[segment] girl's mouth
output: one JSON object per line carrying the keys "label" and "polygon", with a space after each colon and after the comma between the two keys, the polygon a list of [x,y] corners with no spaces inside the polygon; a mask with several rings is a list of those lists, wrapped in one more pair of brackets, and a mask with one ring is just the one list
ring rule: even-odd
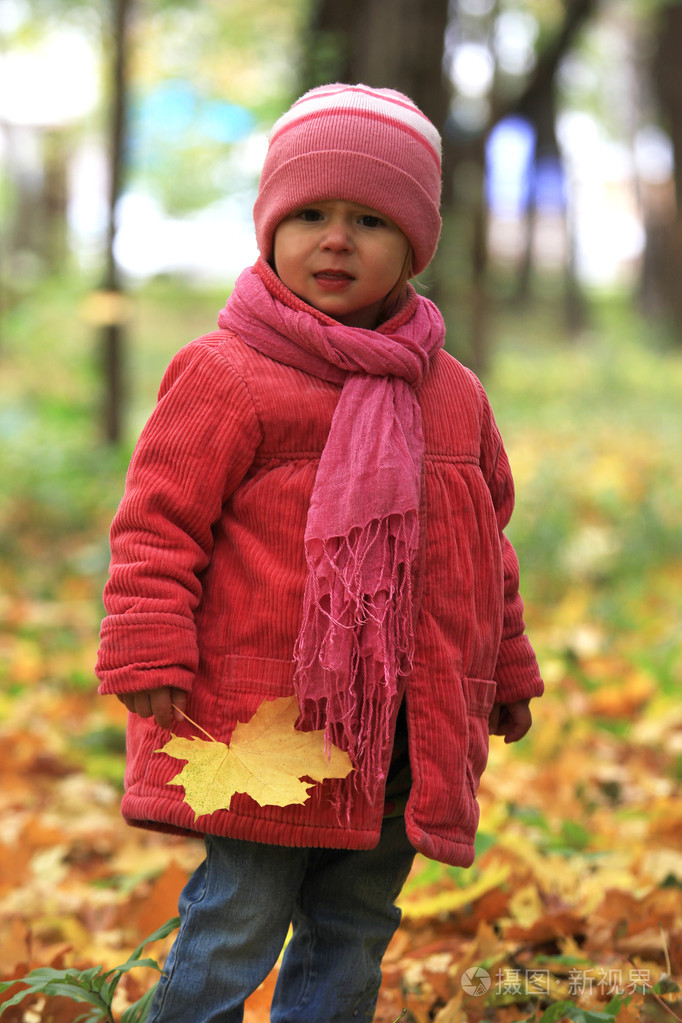
{"label": "girl's mouth", "polygon": [[313,275],[316,282],[320,287],[326,290],[341,290],[352,282],[354,279],[352,275],[342,270],[329,269],[325,269],[317,272]]}

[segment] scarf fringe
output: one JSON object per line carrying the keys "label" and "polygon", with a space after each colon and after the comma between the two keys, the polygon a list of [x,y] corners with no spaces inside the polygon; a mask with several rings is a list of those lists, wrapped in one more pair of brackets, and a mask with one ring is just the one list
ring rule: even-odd
{"label": "scarf fringe", "polygon": [[[325,742],[348,752],[356,768],[352,782],[367,795],[384,773],[379,754],[387,745],[399,689],[399,679],[412,670],[414,643],[412,612],[412,567],[419,540],[418,512],[410,511],[353,528],[348,536],[306,540],[308,571],[302,623],[294,653],[296,664],[294,683],[301,713],[298,727],[325,730]],[[370,578],[373,584],[373,592],[365,592]]]}

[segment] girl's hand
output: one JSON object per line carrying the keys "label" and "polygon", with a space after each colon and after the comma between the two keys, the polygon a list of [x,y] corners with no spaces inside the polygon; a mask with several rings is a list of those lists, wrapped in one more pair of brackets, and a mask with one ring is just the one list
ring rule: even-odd
{"label": "girl's hand", "polygon": [[[187,694],[185,690],[169,686],[165,686],[156,689],[140,691],[135,693],[117,694],[119,699],[131,713],[135,713],[144,718],[153,716],[158,726],[167,730],[172,730],[173,723],[182,720],[182,714],[178,711],[184,711],[187,703]],[[180,709],[175,711],[173,704]]]}
{"label": "girl's hand", "polygon": [[494,704],[489,719],[489,734],[503,735],[506,743],[516,742],[525,736],[532,724],[532,716],[529,705],[530,700],[522,700],[504,704]]}

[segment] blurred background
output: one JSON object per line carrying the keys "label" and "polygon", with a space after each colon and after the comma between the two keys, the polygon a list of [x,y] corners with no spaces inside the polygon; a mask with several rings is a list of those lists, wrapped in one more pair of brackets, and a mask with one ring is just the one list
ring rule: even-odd
{"label": "blurred background", "polygon": [[[450,351],[482,377],[493,402],[517,482],[517,511],[509,532],[520,556],[528,625],[548,684],[532,736],[516,751],[494,746],[482,791],[482,867],[513,839],[556,864],[546,875],[531,869],[538,919],[560,894],[583,920],[598,904],[580,888],[586,872],[624,893],[668,889],[678,900],[639,930],[665,931],[643,951],[658,972],[682,970],[682,713],[681,709],[682,461],[682,3],[672,0],[131,0],[0,0],[0,732],[5,748],[1,802],[9,820],[0,850],[0,964],[11,968],[19,956],[43,965],[58,943],[106,955],[172,914],[175,889],[192,852],[142,836],[122,839],[115,822],[122,775],[124,719],[114,702],[97,699],[93,669],[108,556],[107,534],[134,441],[154,402],[163,369],[182,344],[211,329],[239,271],[257,257],[251,211],[271,123],[306,88],[328,81],[364,82],[408,92],[440,128],[444,141],[443,235],[436,259],[417,285],[444,310]],[[180,868],[142,924],[129,899],[151,899],[172,855]],[[515,915],[500,881],[495,917]],[[438,884],[468,885],[458,872],[440,872]],[[615,919],[599,949],[617,949]],[[28,850],[20,865],[8,850],[18,839]]]}

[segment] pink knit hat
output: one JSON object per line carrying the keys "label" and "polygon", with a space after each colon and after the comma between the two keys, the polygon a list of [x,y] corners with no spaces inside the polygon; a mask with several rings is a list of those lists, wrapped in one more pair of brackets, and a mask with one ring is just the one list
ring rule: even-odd
{"label": "pink knit hat", "polygon": [[364,85],[331,84],[308,91],[273,126],[254,211],[258,247],[264,260],[271,259],[274,230],[286,215],[304,204],[325,199],[342,199],[368,206],[390,217],[410,240],[414,254],[414,274],[421,272],[433,257],[440,233],[441,141],[437,129],[407,96],[391,89],[374,89]]}

